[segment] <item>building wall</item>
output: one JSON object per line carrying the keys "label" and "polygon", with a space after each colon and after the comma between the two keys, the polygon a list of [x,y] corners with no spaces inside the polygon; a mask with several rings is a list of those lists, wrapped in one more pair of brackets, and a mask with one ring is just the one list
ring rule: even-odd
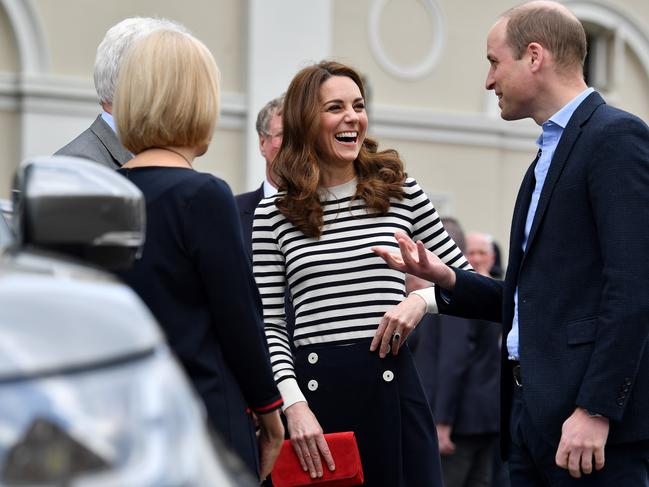
{"label": "building wall", "polygon": [[500,12],[515,3],[500,1],[489,2],[483,8],[486,15],[466,15],[466,2],[438,1],[439,9],[446,32],[439,44],[431,33],[434,25],[422,2],[417,0],[403,0],[387,2],[379,17],[381,45],[389,59],[404,67],[412,66],[424,59],[433,46],[439,45],[441,53],[438,63],[432,71],[419,79],[405,80],[387,73],[381,66],[373,54],[367,32],[374,0],[334,0],[334,57],[350,63],[369,77],[375,103],[413,107],[426,107],[443,112],[461,112],[468,113],[483,112],[484,92],[482,82],[486,73],[485,43],[486,33]]}
{"label": "building wall", "polygon": [[14,40],[12,25],[4,10],[0,9],[0,72],[10,72],[14,73],[18,71],[20,66],[16,44]]}
{"label": "building wall", "polygon": [[9,186],[16,163],[19,157],[20,121],[16,97],[12,96],[15,86],[17,73],[20,69],[20,62],[18,56],[18,50],[14,38],[11,23],[4,10],[0,9],[0,198],[6,198],[9,194]]}
{"label": "building wall", "polygon": [[629,111],[639,116],[649,124],[649,87],[647,75],[640,63],[635,52],[626,47],[625,51],[624,76],[624,86],[616,92],[616,106]]}
{"label": "building wall", "polygon": [[[243,15],[246,3],[235,0],[192,0],[192,10],[184,2],[145,0],[132,1],[92,2],[81,0],[36,0],[31,3],[35,8],[36,20],[43,32],[49,65],[48,72],[32,76],[24,88],[14,93],[11,111],[20,100],[23,106],[23,116],[3,117],[15,124],[10,131],[3,131],[0,135],[1,151],[12,154],[11,160],[4,163],[5,172],[0,174],[0,197],[8,197],[10,180],[8,175],[21,159],[36,155],[51,154],[88,127],[100,111],[92,79],[92,73],[96,49],[107,29],[124,18],[138,15],[171,18],[183,24],[206,44],[217,60],[221,73],[221,86],[223,93],[223,110],[220,127],[208,152],[196,165],[197,169],[213,172],[227,180],[237,189],[241,187],[245,173],[243,135],[245,120],[245,61],[245,44]],[[20,71],[18,51],[6,13],[0,6],[0,84],[10,71]],[[23,129],[27,129],[26,137],[16,137]],[[82,17],[85,22],[70,21]],[[3,42],[6,37],[12,42]]]}
{"label": "building wall", "polygon": [[17,110],[9,110],[0,108],[0,180],[2,187],[0,194],[0,198],[9,198],[10,192],[10,186],[16,165],[16,161],[20,159],[19,150],[19,144],[15,142],[20,139],[20,118]]}
{"label": "building wall", "polygon": [[244,65],[241,61],[245,58],[243,13],[246,3],[238,0],[192,0],[188,2],[168,0],[113,0],[106,2],[79,0],[33,0],[46,35],[52,73],[65,76],[91,77],[96,48],[108,28],[127,17],[138,16],[161,17],[175,20],[186,26],[193,34],[204,42],[213,54],[222,72],[222,87],[224,91],[241,93],[245,90]]}
{"label": "building wall", "polygon": [[[327,56],[353,65],[366,77],[371,93],[369,133],[379,138],[382,147],[393,147],[401,153],[407,168],[438,205],[442,213],[457,217],[467,230],[482,230],[493,234],[506,250],[512,208],[521,177],[537,151],[534,142],[540,129],[531,121],[503,122],[498,115],[495,96],[483,88],[488,65],[485,56],[485,35],[500,13],[518,1],[458,2],[447,0],[312,0],[308,9],[298,0],[194,0],[185,3],[172,0],[114,0],[110,2],[90,2],[86,0],[0,0],[0,197],[8,197],[11,172],[23,157],[52,153],[87,127],[99,111],[91,78],[95,51],[106,30],[123,18],[136,15],[168,17],[184,24],[211,49],[221,70],[223,95],[221,118],[210,149],[196,164],[197,169],[213,172],[226,180],[236,193],[258,186],[262,163],[255,146],[254,117],[267,91],[281,91],[287,72]],[[615,65],[617,73],[607,98],[615,104],[649,119],[649,3],[644,0],[565,0],[568,4],[619,32],[623,47]],[[425,70],[428,57],[435,60]],[[277,69],[267,69],[269,59]]]}

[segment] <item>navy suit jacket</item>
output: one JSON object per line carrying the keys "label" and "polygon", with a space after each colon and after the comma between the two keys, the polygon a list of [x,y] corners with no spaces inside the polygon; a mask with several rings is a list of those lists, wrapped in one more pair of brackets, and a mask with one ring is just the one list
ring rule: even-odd
{"label": "navy suit jacket", "polygon": [[[252,261],[252,235],[255,209],[259,203],[264,197],[264,183],[256,190],[236,195],[235,198],[239,211],[244,243],[245,247],[249,252],[251,263]],[[287,327],[291,336],[294,328],[295,319],[293,306],[288,294],[288,286],[286,287],[285,307]]]}
{"label": "navy suit jacket", "polygon": [[593,93],[577,108],[565,129],[552,160],[529,235],[526,253],[522,249],[525,221],[534,184],[534,162],[524,177],[515,206],[512,222],[508,268],[504,283],[457,270],[457,284],[449,300],[438,292],[440,312],[499,321],[504,325],[501,386],[501,427],[505,454],[508,446],[508,423],[513,383],[507,360],[505,341],[514,315],[514,293],[518,286],[521,373],[526,406],[540,433],[557,445],[563,424],[577,405],[610,418],[609,442],[615,443],[649,439],[649,257],[649,127],[637,117],[607,105],[598,93]]}
{"label": "navy suit jacket", "polygon": [[249,251],[251,256],[252,248],[252,232],[255,208],[264,197],[264,189],[263,184],[256,190],[236,195],[235,198],[239,212],[240,219],[243,232],[243,236],[245,248]]}
{"label": "navy suit jacket", "polygon": [[425,315],[422,321],[408,338],[408,345],[412,349],[426,395],[434,415],[436,423],[451,424],[453,435],[497,434],[499,430],[499,396],[500,344],[501,324],[442,315]]}

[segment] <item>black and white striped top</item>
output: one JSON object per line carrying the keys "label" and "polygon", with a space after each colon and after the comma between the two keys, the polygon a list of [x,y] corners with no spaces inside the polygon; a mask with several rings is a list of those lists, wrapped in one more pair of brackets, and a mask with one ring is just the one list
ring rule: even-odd
{"label": "black and white striped top", "polygon": [[401,201],[393,199],[389,210],[384,216],[368,211],[364,200],[351,201],[356,189],[356,180],[321,191],[324,214],[324,223],[320,239],[308,238],[288,221],[275,205],[274,197],[262,200],[255,213],[253,231],[253,261],[255,278],[262,298],[265,327],[274,375],[286,407],[304,398],[297,385],[285,319],[284,306],[285,285],[288,285],[296,316],[293,339],[295,348],[306,345],[328,343],[342,343],[373,337],[383,315],[405,298],[404,273],[388,268],[384,261],[371,251],[372,246],[388,246],[399,250],[393,233],[400,230],[416,241],[420,240],[447,264],[461,268],[470,267],[460,250],[446,232],[433,205],[414,179],[408,178],[404,184],[404,197]]}

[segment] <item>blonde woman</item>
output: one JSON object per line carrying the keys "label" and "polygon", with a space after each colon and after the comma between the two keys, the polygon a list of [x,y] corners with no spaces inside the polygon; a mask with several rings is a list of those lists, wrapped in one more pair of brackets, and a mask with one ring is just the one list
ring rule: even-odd
{"label": "blonde woman", "polygon": [[[204,45],[189,34],[161,29],[140,41],[131,49],[121,69],[115,96],[114,111],[119,136],[125,147],[136,155],[118,171],[143,190],[147,207],[147,236],[142,258],[123,277],[138,293],[159,321],[169,342],[206,405],[209,420],[252,470],[259,470],[263,479],[270,472],[284,436],[278,410],[283,401],[273,380],[261,325],[260,302],[241,235],[240,225],[232,193],[225,182],[209,174],[197,172],[193,167],[194,159],[207,151],[217,119],[219,100],[218,71],[213,57]],[[258,449],[248,407],[258,416],[261,429]]]}

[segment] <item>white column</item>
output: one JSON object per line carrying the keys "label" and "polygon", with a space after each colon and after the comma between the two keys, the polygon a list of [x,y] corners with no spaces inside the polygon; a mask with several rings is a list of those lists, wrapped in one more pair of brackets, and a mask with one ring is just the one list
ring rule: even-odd
{"label": "white column", "polygon": [[248,0],[248,63],[247,78],[248,111],[246,127],[246,190],[251,190],[259,186],[265,175],[265,162],[259,153],[255,123],[258,112],[268,101],[286,91],[291,80],[298,70],[307,65],[329,57],[332,50],[332,0]]}

